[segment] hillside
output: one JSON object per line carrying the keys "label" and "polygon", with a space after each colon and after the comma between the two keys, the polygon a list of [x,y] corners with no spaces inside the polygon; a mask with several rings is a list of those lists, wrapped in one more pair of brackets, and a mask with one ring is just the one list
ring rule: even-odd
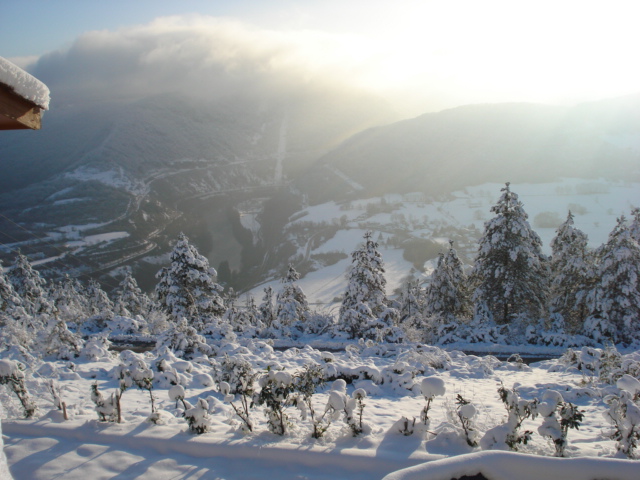
{"label": "hillside", "polygon": [[[521,104],[471,105],[429,114],[383,127],[372,128],[357,135],[320,159],[308,175],[300,180],[301,188],[312,193],[312,202],[321,202],[335,199],[417,191],[436,196],[469,186],[490,182],[542,182],[556,180],[561,177],[604,178],[638,180],[640,171],[640,95],[567,107]],[[354,180],[358,185],[348,182],[345,178]]]}
{"label": "hillside", "polygon": [[[290,260],[297,262],[309,237],[301,236],[302,246],[283,235],[292,215],[299,216],[307,205],[380,198],[388,194],[417,195],[424,206],[445,201],[450,193],[486,183],[550,183],[565,178],[632,182],[640,179],[640,96],[565,107],[524,104],[470,105],[376,127],[394,116],[386,104],[375,98],[320,90],[285,99],[260,100],[246,96],[205,101],[178,93],[152,96],[137,100],[66,102],[46,115],[47,126],[35,139],[17,131],[0,138],[3,175],[0,181],[0,255],[6,266],[12,262],[18,248],[31,257],[45,275],[54,277],[66,272],[97,277],[131,265],[147,291],[155,284],[154,275],[180,230],[186,233],[215,267],[224,267],[225,280],[241,291],[280,273]],[[437,254],[434,239],[449,228],[460,229],[451,211],[436,225],[427,222],[414,237],[423,239],[404,248],[423,252],[409,258],[414,267]],[[378,221],[372,228],[385,232],[396,230],[397,216]],[[340,248],[347,253],[354,247],[353,242]],[[612,209],[614,216],[629,212]],[[489,208],[476,214],[483,219]],[[498,189],[487,196],[495,200]]]}

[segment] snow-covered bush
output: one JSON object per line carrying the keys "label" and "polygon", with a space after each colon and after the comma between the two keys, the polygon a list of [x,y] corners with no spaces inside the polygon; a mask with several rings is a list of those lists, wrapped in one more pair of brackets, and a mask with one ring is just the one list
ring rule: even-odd
{"label": "snow-covered bush", "polygon": [[310,311],[307,316],[304,326],[304,333],[312,335],[322,335],[332,331],[337,325],[335,317],[330,314],[314,311]]}
{"label": "snow-covered bush", "polygon": [[169,399],[174,402],[176,402],[176,408],[178,408],[178,402],[182,402],[181,403],[184,409],[182,413],[183,413],[192,407],[185,399],[186,393],[184,387],[176,384],[169,388],[168,393]]}
{"label": "snow-covered bush", "polygon": [[119,404],[120,396],[120,392],[112,393],[110,397],[105,398],[98,388],[98,383],[94,382],[91,386],[91,398],[93,402],[100,421],[104,421],[113,422],[120,421],[120,409]]}
{"label": "snow-covered bush", "polygon": [[477,409],[469,400],[464,399],[459,393],[456,398],[456,406],[457,404],[456,412],[460,425],[464,433],[465,440],[470,447],[476,447],[478,444],[479,433],[476,428],[474,420],[477,415]]}
{"label": "snow-covered bush", "polygon": [[356,389],[350,398],[346,392],[346,381],[339,379],[333,382],[328,401],[325,410],[325,414],[327,414],[330,421],[335,421],[342,415],[345,423],[354,437],[362,433],[366,433],[370,431],[370,426],[363,422],[362,418],[365,405],[366,392],[363,388]]}
{"label": "snow-covered bush", "polygon": [[515,388],[508,390],[502,384],[497,391],[501,400],[505,406],[508,415],[506,423],[495,427],[487,431],[480,441],[480,445],[483,450],[497,449],[502,450],[506,449],[517,451],[520,444],[526,445],[531,438],[532,431],[520,431],[523,422],[529,418],[534,418],[537,414],[537,399],[530,401],[520,398]]}
{"label": "snow-covered bush", "polygon": [[31,418],[35,416],[37,412],[37,407],[34,401],[30,397],[25,384],[25,380],[24,367],[18,362],[6,359],[0,360],[0,385],[7,385],[14,393],[19,400],[22,406],[25,418]]}
{"label": "snow-covered bush", "polygon": [[147,324],[143,317],[139,315],[134,318],[130,316],[123,316],[118,315],[114,316],[106,322],[106,328],[115,334],[120,335],[133,335],[141,333],[146,330]]}
{"label": "snow-covered bush", "polygon": [[120,355],[122,363],[114,369],[114,375],[119,379],[120,391],[123,393],[133,385],[142,390],[147,390],[149,393],[151,408],[151,413],[152,417],[156,413],[155,404],[155,398],[153,394],[153,383],[154,373],[152,369],[148,367],[144,360],[138,355],[128,350],[124,350]]}
{"label": "snow-covered bush", "polygon": [[52,378],[47,384],[47,388],[48,392],[52,395],[54,408],[58,410],[63,412],[63,419],[68,420],[68,413],[67,415],[66,403],[62,399],[61,393],[59,385],[56,384]]}
{"label": "snow-covered bush", "polygon": [[623,357],[612,343],[609,343],[605,349],[601,349],[592,347],[584,347],[577,352],[571,349],[567,350],[560,360],[562,364],[576,368],[586,374],[591,375],[606,383],[612,384],[616,382],[620,377],[626,373],[640,372],[640,363],[629,357],[623,359]]}
{"label": "snow-covered bush", "polygon": [[81,354],[88,359],[94,361],[105,358],[109,358],[111,355],[109,351],[109,347],[111,343],[108,338],[108,333],[104,333],[94,334],[87,340],[82,350]]}
{"label": "snow-covered bush", "polygon": [[279,371],[270,370],[258,380],[261,390],[255,397],[256,404],[265,406],[264,413],[267,419],[267,425],[269,430],[273,433],[279,435],[284,435],[287,431],[291,424],[285,410],[294,403],[295,395],[295,386],[293,382],[293,377],[290,373],[281,370]]}
{"label": "snow-covered bush", "polygon": [[362,417],[365,405],[364,400],[367,397],[365,389],[359,388],[354,391],[351,398],[346,402],[345,411],[345,420],[349,427],[354,437],[359,435],[365,431],[365,428],[369,429],[369,427],[363,423]]}
{"label": "snow-covered bush", "polygon": [[199,398],[197,404],[193,407],[188,409],[184,412],[184,416],[189,426],[189,430],[197,434],[202,434],[208,432],[210,427],[210,419],[208,409],[208,404],[205,399]]}
{"label": "snow-covered bush", "polygon": [[159,336],[154,350],[159,351],[162,347],[166,347],[173,351],[179,357],[188,359],[194,357],[199,354],[208,355],[212,353],[212,349],[206,342],[205,338],[198,334],[195,328],[188,325],[186,318],[181,318],[174,326]]}
{"label": "snow-covered bush", "polygon": [[322,366],[318,364],[305,364],[302,370],[296,373],[294,377],[294,383],[297,396],[294,401],[296,407],[300,410],[303,421],[309,418],[312,424],[312,438],[321,438],[329,427],[331,421],[325,420],[325,413],[319,417],[313,405],[313,396],[318,388],[325,383]]}
{"label": "snow-covered bush", "polygon": [[547,390],[544,394],[541,400],[537,405],[537,412],[543,419],[542,425],[538,428],[538,432],[541,436],[550,438],[554,444],[555,448],[555,456],[560,457],[564,457],[566,448],[568,444],[567,436],[569,429],[578,429],[583,417],[583,411],[578,410],[576,406],[568,402],[565,402],[561,394],[554,390]]}
{"label": "snow-covered bush", "polygon": [[640,381],[629,375],[624,375],[617,381],[616,385],[620,390],[619,395],[610,395],[604,398],[604,402],[609,406],[608,410],[602,415],[612,424],[614,430],[609,434],[610,438],[616,441],[618,452],[628,458],[636,458],[636,451],[640,442],[640,406],[638,405],[640,398]]}
{"label": "snow-covered bush", "polygon": [[431,406],[431,402],[435,399],[436,396],[443,396],[446,390],[444,382],[441,377],[431,376],[423,379],[420,385],[421,392],[427,402],[420,414],[420,419],[425,429],[428,429],[430,423],[429,410]]}
{"label": "snow-covered bush", "polygon": [[[214,376],[218,382],[220,392],[225,396],[225,401],[229,402],[235,413],[239,417],[242,422],[242,428],[249,432],[253,431],[253,422],[250,415],[250,410],[254,403],[255,383],[258,374],[254,372],[252,365],[246,360],[225,355],[225,359],[219,367],[214,369]],[[239,406],[234,403],[236,394],[239,396]]]}
{"label": "snow-covered bush", "polygon": [[175,385],[187,385],[187,380],[173,365],[181,361],[168,347],[162,347],[157,352],[157,358],[153,361],[152,366],[154,373],[154,382],[158,388],[169,388]]}
{"label": "snow-covered bush", "polygon": [[43,349],[45,355],[54,355],[60,359],[69,360],[73,358],[78,357],[82,349],[83,341],[81,337],[68,329],[65,321],[60,318],[52,318],[50,321],[42,341]]}

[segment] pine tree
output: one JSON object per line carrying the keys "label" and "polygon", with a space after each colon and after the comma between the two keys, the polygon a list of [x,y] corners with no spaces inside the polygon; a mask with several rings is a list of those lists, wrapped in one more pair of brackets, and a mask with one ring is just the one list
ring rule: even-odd
{"label": "pine tree", "polygon": [[17,345],[30,351],[35,336],[44,324],[36,319],[32,316],[27,314],[22,305],[22,301],[15,292],[12,285],[5,275],[0,261],[0,351]]}
{"label": "pine tree", "polygon": [[79,326],[83,320],[90,316],[87,300],[82,293],[83,288],[77,280],[66,274],[62,280],[52,286],[49,294],[57,315],[62,319],[72,325]]}
{"label": "pine tree", "polygon": [[270,328],[274,324],[276,317],[276,313],[275,308],[273,302],[273,291],[272,287],[264,287],[264,295],[261,303],[258,308],[262,322],[263,322],[266,328]]}
{"label": "pine tree", "polygon": [[295,282],[301,278],[299,274],[290,263],[287,274],[282,280],[282,290],[278,293],[276,301],[276,313],[278,322],[281,327],[285,327],[291,325],[297,321],[305,321],[309,311],[308,303],[305,295],[301,288]]}
{"label": "pine tree", "polygon": [[370,327],[372,322],[381,317],[387,312],[386,282],[384,266],[381,254],[377,250],[378,244],[372,240],[372,232],[366,232],[364,236],[365,242],[361,247],[352,253],[352,266],[348,274],[348,284],[339,313],[341,328],[348,332],[351,338],[357,338],[363,336]]}
{"label": "pine tree", "polygon": [[446,254],[440,254],[436,268],[431,276],[431,280],[426,289],[425,300],[425,308],[427,316],[435,316],[446,322],[470,316],[471,308],[466,276],[463,266],[450,240],[450,247]]}
{"label": "pine tree", "polygon": [[84,294],[86,299],[88,312],[90,316],[98,315],[102,315],[106,317],[111,317],[113,314],[114,305],[113,303],[97,281],[91,279],[84,290]]}
{"label": "pine tree", "polygon": [[485,302],[499,324],[507,324],[520,315],[527,315],[537,320],[545,311],[548,291],[549,275],[548,260],[541,250],[542,243],[538,235],[532,230],[522,204],[515,193],[511,191],[507,183],[498,202],[491,210],[496,216],[485,223],[484,233],[480,240],[476,262],[471,276],[475,285],[474,302]]}
{"label": "pine tree", "polygon": [[203,317],[212,316],[221,316],[226,311],[220,294],[222,289],[214,280],[216,273],[215,269],[209,266],[208,260],[199,254],[195,246],[190,245],[186,236],[181,233],[171,255],[171,265],[160,270],[156,276],[160,280],[155,289],[162,308],[176,319],[185,317],[199,323]]}
{"label": "pine tree", "polygon": [[592,312],[597,313],[607,320],[617,331],[619,338],[625,341],[629,341],[639,336],[638,332],[640,325],[640,245],[632,238],[630,230],[623,216],[617,220],[617,224],[609,235],[607,242],[599,249],[598,254],[599,259],[598,272],[599,283],[595,285],[591,298],[592,302],[591,306]]}
{"label": "pine tree", "polygon": [[1,260],[0,262],[0,314],[10,315],[13,310],[21,305],[22,301],[15,291],[11,283],[4,273]]}
{"label": "pine tree", "polygon": [[420,286],[418,280],[414,279],[409,279],[404,285],[400,293],[399,310],[400,323],[406,328],[418,328],[422,322],[422,313],[424,309],[425,296],[423,290]]}
{"label": "pine tree", "polygon": [[18,252],[15,263],[8,273],[7,277],[11,283],[15,292],[22,300],[22,304],[28,314],[33,315],[41,313],[50,313],[53,309],[48,299],[45,287],[47,281],[42,278],[37,270],[33,269],[26,256]]}
{"label": "pine tree", "polygon": [[143,317],[148,314],[151,307],[151,301],[147,295],[140,289],[134,277],[127,271],[125,276],[115,291],[115,295],[116,313],[120,315],[130,316],[142,315]]}
{"label": "pine tree", "polygon": [[632,237],[636,242],[640,243],[640,208],[633,208],[631,212],[632,216],[632,220],[629,229],[630,233]]}
{"label": "pine tree", "polygon": [[562,315],[568,330],[575,332],[581,330],[588,313],[587,296],[592,284],[595,267],[593,257],[587,247],[588,239],[586,234],[574,227],[574,216],[569,212],[566,221],[556,230],[556,236],[551,240],[552,255],[550,264],[551,272],[550,297],[551,312]]}

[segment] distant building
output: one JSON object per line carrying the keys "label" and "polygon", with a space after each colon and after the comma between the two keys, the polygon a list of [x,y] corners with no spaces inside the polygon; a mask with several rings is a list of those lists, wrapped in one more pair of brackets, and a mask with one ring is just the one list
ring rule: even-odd
{"label": "distant building", "polygon": [[50,95],[48,87],[43,83],[17,66],[0,56],[0,130],[33,129],[40,129],[43,110],[48,110]]}

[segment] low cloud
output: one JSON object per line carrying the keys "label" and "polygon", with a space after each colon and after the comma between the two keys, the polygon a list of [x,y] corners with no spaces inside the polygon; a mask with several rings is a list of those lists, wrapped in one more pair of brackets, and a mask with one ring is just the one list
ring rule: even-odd
{"label": "low cloud", "polygon": [[367,68],[368,56],[364,50],[355,53],[344,46],[357,44],[357,39],[345,36],[306,32],[286,33],[252,28],[234,21],[195,16],[162,18],[147,25],[127,28],[116,31],[96,31],[87,33],[78,38],[69,48],[44,55],[29,70],[52,89],[53,101],[60,103],[83,100],[129,99],[168,92],[181,92],[203,98],[213,99],[238,95],[262,97],[266,95],[295,95],[311,87],[357,86],[362,71]]}

